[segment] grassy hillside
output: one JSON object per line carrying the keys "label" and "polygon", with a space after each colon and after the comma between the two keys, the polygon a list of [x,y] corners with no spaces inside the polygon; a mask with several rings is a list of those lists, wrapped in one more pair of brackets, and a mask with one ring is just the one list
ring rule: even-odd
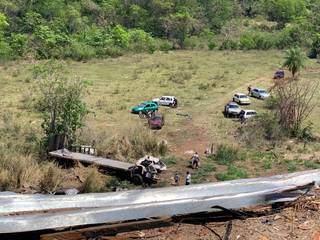
{"label": "grassy hillside", "polygon": [[[225,119],[222,113],[224,105],[231,100],[233,92],[246,92],[248,85],[267,88],[273,85],[272,75],[283,63],[283,53],[279,51],[236,51],[232,52],[218,51],[177,51],[177,52],[131,55],[105,60],[97,60],[86,62],[66,62],[71,71],[83,78],[88,86],[88,93],[85,99],[91,112],[86,119],[86,126],[79,135],[83,143],[90,144],[95,140],[97,148],[110,151],[110,142],[113,137],[119,138],[133,134],[134,129],[141,132],[147,131],[146,120],[129,113],[131,107],[143,101],[162,95],[174,95],[178,98],[180,105],[177,109],[161,107],[160,112],[165,114],[166,124],[162,130],[150,132],[157,139],[162,139],[168,141],[169,149],[166,159],[170,166],[168,172],[163,175],[163,184],[169,184],[169,179],[175,170],[184,175],[187,168],[189,155],[184,153],[193,149],[202,155],[202,168],[192,173],[196,182],[239,177],[249,177],[319,167],[320,146],[318,142],[310,143],[305,150],[302,143],[286,140],[283,144],[275,146],[272,150],[264,148],[249,148],[239,140],[236,133],[240,123],[234,119]],[[41,136],[40,120],[32,104],[34,96],[34,83],[30,74],[31,62],[11,62],[1,67],[0,82],[1,86],[1,94],[0,107],[4,110],[0,114],[1,119],[12,118],[22,130],[17,132],[22,136],[4,135],[1,138],[2,145],[7,147],[11,152],[16,152],[15,146],[7,143],[14,141],[15,136],[20,142],[30,131],[37,137]],[[216,160],[206,158],[201,154],[213,143],[216,149],[221,143],[236,150],[238,158],[231,163],[220,163]],[[308,60],[306,69],[301,72],[301,79],[308,80],[317,80],[320,72],[320,65],[314,61]],[[317,104],[310,119],[313,123],[313,130],[315,135],[320,135],[320,93],[316,97]],[[252,98],[252,105],[243,108],[256,110],[260,113],[266,112],[265,102]],[[0,121],[0,126],[2,130],[10,127],[6,121]],[[30,142],[30,152],[35,151],[33,148],[36,142]],[[190,117],[181,116],[176,113],[188,114]],[[119,153],[116,157],[124,159]]]}

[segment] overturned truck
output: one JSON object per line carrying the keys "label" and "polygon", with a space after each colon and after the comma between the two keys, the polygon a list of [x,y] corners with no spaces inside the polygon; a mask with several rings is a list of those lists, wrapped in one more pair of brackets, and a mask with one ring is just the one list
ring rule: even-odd
{"label": "overturned truck", "polygon": [[137,185],[148,184],[156,183],[158,179],[157,174],[162,171],[166,170],[166,166],[160,159],[150,156],[146,156],[138,160],[136,164],[115,160],[107,158],[99,157],[93,155],[70,151],[66,149],[60,149],[49,153],[50,156],[60,160],[69,161],[78,161],[85,164],[92,165],[92,164],[104,169],[114,172],[119,175],[129,180]]}

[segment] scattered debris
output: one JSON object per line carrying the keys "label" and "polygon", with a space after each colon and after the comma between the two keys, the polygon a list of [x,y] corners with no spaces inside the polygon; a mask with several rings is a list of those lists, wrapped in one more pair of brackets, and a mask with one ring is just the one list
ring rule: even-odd
{"label": "scattered debris", "polygon": [[184,113],[176,113],[177,116],[181,116],[186,117],[189,119],[192,119],[192,116],[190,114]]}

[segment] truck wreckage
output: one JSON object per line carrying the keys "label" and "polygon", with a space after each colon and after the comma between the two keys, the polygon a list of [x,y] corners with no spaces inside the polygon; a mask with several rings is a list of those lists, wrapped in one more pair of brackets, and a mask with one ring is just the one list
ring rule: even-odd
{"label": "truck wreckage", "polygon": [[93,164],[101,168],[107,169],[117,173],[133,182],[133,183],[137,185],[156,183],[158,179],[157,174],[162,171],[166,170],[166,166],[160,159],[150,156],[146,156],[137,160],[136,164],[115,160],[107,158],[99,157],[93,155],[70,151],[66,149],[62,149],[50,152],[49,155],[57,159],[68,161],[78,161],[82,163],[90,165]]}
{"label": "truck wreckage", "polygon": [[70,196],[36,194],[32,195],[10,193],[6,192],[0,193],[0,233],[3,234],[50,230],[60,231],[70,227],[82,227],[104,224],[109,224],[157,218],[165,216],[179,216],[200,213],[214,213],[225,209],[234,210],[261,205],[268,205],[294,201],[320,183],[320,170],[308,171],[258,178],[234,180],[230,181],[183,186],[105,193],[82,194]]}

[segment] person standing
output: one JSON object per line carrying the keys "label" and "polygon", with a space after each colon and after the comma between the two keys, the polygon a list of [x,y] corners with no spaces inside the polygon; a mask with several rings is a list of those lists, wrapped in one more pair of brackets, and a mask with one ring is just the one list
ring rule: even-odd
{"label": "person standing", "polygon": [[188,170],[186,174],[188,174],[186,176],[185,183],[186,185],[190,185],[191,183],[191,175]]}
{"label": "person standing", "polygon": [[191,159],[192,163],[192,167],[193,169],[196,168],[196,170],[199,166],[199,163],[200,159],[198,154],[199,153],[195,152],[192,157],[192,161]]}
{"label": "person standing", "polygon": [[248,87],[248,96],[252,95],[251,94],[251,89],[252,91],[251,86],[250,84]]}
{"label": "person standing", "polygon": [[180,177],[177,172],[176,172],[174,176],[174,183],[175,185],[179,185]]}
{"label": "person standing", "polygon": [[152,183],[152,175],[150,171],[147,171],[145,175],[146,183],[147,186],[150,187]]}

